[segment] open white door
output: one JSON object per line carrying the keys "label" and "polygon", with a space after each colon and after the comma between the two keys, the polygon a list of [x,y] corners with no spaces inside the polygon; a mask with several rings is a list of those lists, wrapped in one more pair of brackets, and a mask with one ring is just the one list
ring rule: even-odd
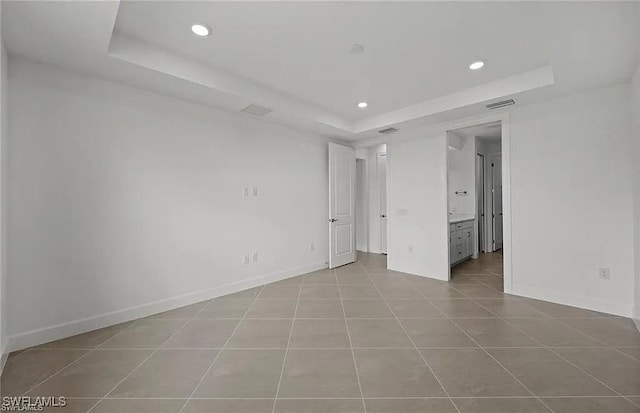
{"label": "open white door", "polygon": [[503,219],[502,196],[502,170],[501,155],[497,155],[492,158],[491,171],[492,169],[492,181],[493,227],[493,250],[495,251],[501,249],[503,245]]}
{"label": "open white door", "polygon": [[387,200],[386,169],[386,154],[380,152],[377,156],[378,177],[380,188],[380,223],[381,227],[380,231],[381,247],[381,254],[387,254]]}
{"label": "open white door", "polygon": [[356,261],[355,234],[355,211],[356,165],[355,150],[350,147],[329,143],[329,268],[333,268]]}

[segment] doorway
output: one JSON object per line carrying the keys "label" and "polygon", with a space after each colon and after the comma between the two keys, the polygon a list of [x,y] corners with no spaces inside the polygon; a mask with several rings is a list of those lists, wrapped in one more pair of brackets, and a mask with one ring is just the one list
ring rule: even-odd
{"label": "doorway", "polygon": [[482,200],[482,204],[478,216],[481,221],[479,227],[479,238],[482,245],[481,252],[486,253],[491,253],[502,249],[503,245],[503,201],[502,168],[501,138],[494,135],[490,138],[480,136],[476,138],[477,142],[476,145],[477,155],[482,158],[483,162],[482,171],[482,178],[477,180],[478,187],[476,189],[478,200]]}
{"label": "doorway", "polygon": [[490,165],[489,187],[484,189],[490,194],[490,207],[489,211],[491,219],[491,225],[490,229],[491,233],[489,237],[492,241],[490,245],[492,252],[502,249],[503,243],[503,221],[502,198],[502,181],[501,166],[502,162],[500,152],[489,155]]}
{"label": "doorway", "polygon": [[504,277],[505,259],[502,253],[503,243],[503,193],[502,172],[503,168],[502,149],[502,135],[503,125],[501,121],[494,121],[451,130],[447,133],[449,146],[447,168],[448,185],[449,235],[449,252],[452,282],[475,277],[477,282],[484,284],[500,292],[504,291]]}
{"label": "doorway", "polygon": [[[386,144],[355,150],[351,147],[330,143],[329,148],[329,196],[330,200],[329,233],[329,244],[330,251],[329,264],[331,268],[354,262],[358,257],[357,252],[376,254],[387,254],[387,163]],[[352,226],[346,225],[353,222]],[[352,234],[352,238],[347,234]]]}

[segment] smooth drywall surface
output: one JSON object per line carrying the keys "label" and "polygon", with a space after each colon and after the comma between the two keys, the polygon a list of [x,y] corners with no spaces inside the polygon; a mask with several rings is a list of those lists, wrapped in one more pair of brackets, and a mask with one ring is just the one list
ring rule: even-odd
{"label": "smooth drywall surface", "polygon": [[640,329],[640,64],[635,73],[632,84],[632,110],[631,117],[633,122],[632,126],[633,130],[634,142],[633,158],[634,172],[634,245],[635,289],[635,318]]}
{"label": "smooth drywall surface", "polygon": [[387,144],[389,191],[388,229],[388,269],[444,280],[448,280],[449,275],[447,191],[447,153],[448,147],[445,135],[436,138]]}
{"label": "smooth drywall surface", "polygon": [[[9,64],[10,176],[9,271],[10,335],[21,343],[29,343],[28,335],[65,326],[125,310],[182,297],[204,296],[230,285],[246,286],[257,277],[266,280],[324,267],[328,255],[327,206],[327,141],[320,137],[284,128],[241,114],[228,113],[16,58]],[[244,254],[252,260],[255,252],[259,261],[243,264]]]}
{"label": "smooth drywall surface", "polygon": [[[7,104],[7,91],[8,87],[7,76],[7,68],[8,58],[2,38],[0,26],[0,136],[0,370],[2,367],[2,356],[6,354],[8,337],[7,330],[7,298],[6,244],[6,222],[7,210],[6,206],[7,176],[7,141],[8,137]],[[0,3],[0,22],[1,20],[1,5]]]}
{"label": "smooth drywall surface", "polygon": [[[476,191],[475,172],[476,140],[473,138],[461,138],[462,147],[460,150],[454,149],[449,149],[448,172],[448,183],[449,211],[454,213],[475,215],[476,211]],[[452,137],[448,135],[448,140]]]}
{"label": "smooth drywall surface", "polygon": [[356,249],[359,251],[368,252],[368,222],[367,209],[368,205],[367,178],[367,163],[366,159],[357,159],[356,162]]}
{"label": "smooth drywall surface", "polygon": [[[544,103],[514,108],[511,113],[511,177],[513,276],[513,291],[517,294],[631,317],[634,298],[633,237],[632,160],[631,153],[632,141],[629,84],[576,95]],[[599,279],[600,267],[610,268],[610,280]]]}

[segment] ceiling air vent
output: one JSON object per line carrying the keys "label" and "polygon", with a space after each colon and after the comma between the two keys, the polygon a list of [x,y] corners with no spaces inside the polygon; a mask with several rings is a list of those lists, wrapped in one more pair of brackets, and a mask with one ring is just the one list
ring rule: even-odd
{"label": "ceiling air vent", "polygon": [[394,133],[398,131],[398,129],[393,127],[390,127],[377,131],[381,134],[390,134]]}
{"label": "ceiling air vent", "polygon": [[273,110],[269,108],[264,107],[257,105],[252,104],[242,109],[242,113],[243,112],[256,116],[263,116],[272,112]]}
{"label": "ceiling air vent", "polygon": [[512,99],[508,99],[508,100],[501,101],[488,104],[486,106],[487,109],[491,110],[508,106],[516,104],[514,103],[516,102]]}

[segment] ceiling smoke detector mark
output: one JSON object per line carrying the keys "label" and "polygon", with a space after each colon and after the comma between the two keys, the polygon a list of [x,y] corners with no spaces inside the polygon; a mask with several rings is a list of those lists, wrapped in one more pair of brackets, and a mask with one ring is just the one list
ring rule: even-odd
{"label": "ceiling smoke detector mark", "polygon": [[490,110],[496,109],[508,106],[513,105],[516,103],[513,99],[509,99],[507,100],[491,103],[486,105],[486,108]]}
{"label": "ceiling smoke detector mark", "polygon": [[242,112],[256,116],[263,116],[273,112],[273,109],[268,108],[261,106],[252,104],[242,109]]}
{"label": "ceiling smoke detector mark", "polygon": [[357,55],[362,54],[364,51],[364,47],[362,44],[356,43],[350,46],[350,54]]}
{"label": "ceiling smoke detector mark", "polygon": [[381,134],[392,134],[397,132],[398,130],[399,129],[392,127],[390,127],[377,131]]}

